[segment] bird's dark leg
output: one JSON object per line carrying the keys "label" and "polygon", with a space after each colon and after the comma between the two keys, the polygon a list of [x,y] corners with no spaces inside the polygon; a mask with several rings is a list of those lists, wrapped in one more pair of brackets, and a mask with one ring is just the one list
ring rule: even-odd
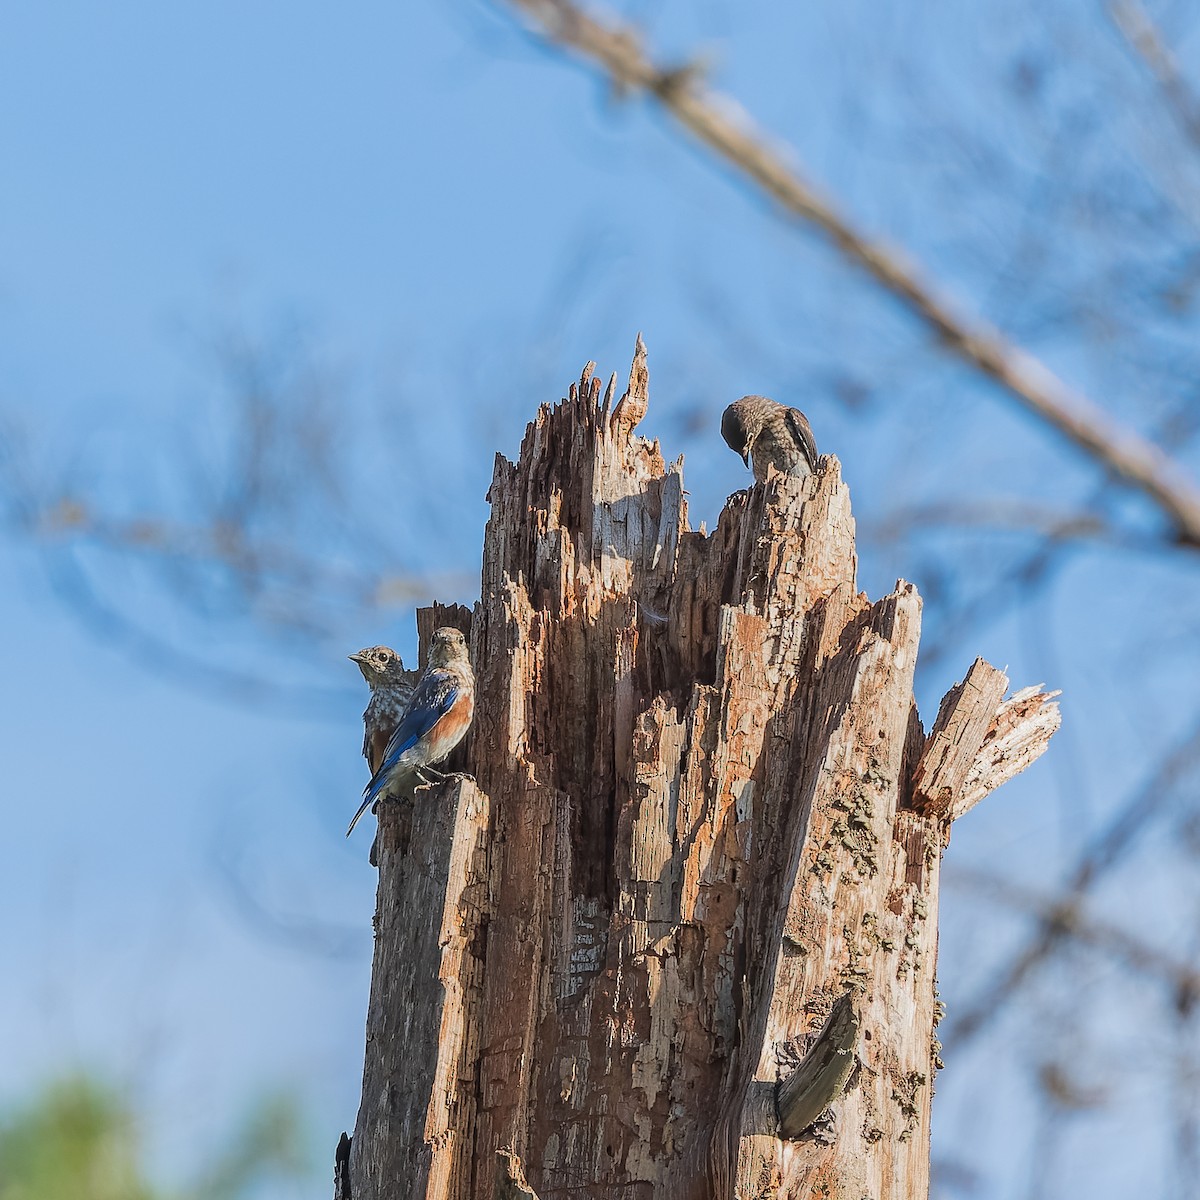
{"label": "bird's dark leg", "polygon": [[430,785],[444,783],[449,776],[428,766],[414,768],[414,773],[423,784]]}

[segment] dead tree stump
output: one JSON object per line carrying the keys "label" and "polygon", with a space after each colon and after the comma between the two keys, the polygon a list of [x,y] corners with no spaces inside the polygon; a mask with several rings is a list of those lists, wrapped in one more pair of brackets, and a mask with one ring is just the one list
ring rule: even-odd
{"label": "dead tree stump", "polygon": [[856,1200],[913,1200],[927,1195],[931,1096],[938,1061],[936,968],[939,865],[951,821],[1042,753],[1059,720],[1051,695],[1030,688],[1005,702],[1006,676],[979,660],[949,695],[926,736],[912,698],[922,605],[907,582],[874,604],[858,591],[850,495],[832,456],[805,482],[779,476],[729,498],[714,534],[689,530],[681,467],[633,432],[648,397],[641,340],[627,393],[615,410],[588,368],[566,402],[538,410],[515,464],[497,456],[483,556],[482,597],[475,610],[422,611],[422,633],[448,621],[470,631],[479,707],[462,766],[472,776],[382,807],[375,953],[361,1106],[344,1177],[352,1200],[492,1200],[497,1197],[695,1200],[825,1196]]}

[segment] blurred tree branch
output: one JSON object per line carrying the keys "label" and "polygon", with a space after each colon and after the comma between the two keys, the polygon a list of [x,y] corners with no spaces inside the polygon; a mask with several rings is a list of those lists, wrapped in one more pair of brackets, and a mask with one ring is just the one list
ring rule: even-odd
{"label": "blurred tree branch", "polygon": [[890,512],[886,518],[873,524],[870,533],[873,540],[888,542],[899,540],[914,532],[935,527],[1010,530],[1026,532],[1057,542],[1086,542],[1134,552],[1149,552],[1163,548],[1166,544],[1133,530],[1121,528],[1101,512],[1085,510],[1070,512],[1055,511],[1044,506],[1013,498],[998,497],[987,500],[942,501],[899,508]]}
{"label": "blurred tree branch", "polygon": [[[216,369],[220,385],[212,394],[210,419],[195,420],[191,404],[181,438],[159,429],[154,443],[146,440],[147,430],[103,430],[103,436],[83,439],[66,456],[47,445],[42,453],[16,421],[0,413],[0,521],[41,549],[51,585],[91,627],[150,667],[241,702],[269,700],[292,711],[323,711],[336,691],[248,668],[242,647],[230,645],[218,653],[186,636],[178,621],[249,620],[287,639],[297,659],[337,637],[350,615],[361,618],[476,585],[474,574],[403,569],[405,550],[369,503],[347,493],[355,479],[346,431],[337,422],[336,375],[291,327],[263,338],[235,326],[220,328],[200,346],[206,366]],[[110,599],[115,567],[123,573],[124,596]],[[172,603],[170,617],[153,603],[160,595]],[[131,586],[151,585],[130,604]]]}
{"label": "blurred tree branch", "polygon": [[1173,53],[1147,11],[1138,0],[1112,0],[1108,7],[1109,13],[1122,36],[1154,76],[1173,117],[1190,140],[1200,148],[1200,100],[1183,75]]}
{"label": "blurred tree branch", "polygon": [[835,203],[801,176],[730,98],[705,87],[695,65],[664,66],[649,58],[633,28],[591,15],[568,0],[507,0],[543,38],[574,50],[603,70],[619,90],[641,90],[652,97],[705,145],[794,216],[821,230],[844,257],[858,266],[930,328],[954,355],[993,381],[1127,485],[1146,495],[1167,518],[1179,544],[1200,549],[1200,492],[1177,463],[1155,444],[1120,424],[1087,396],[1065,383],[1038,358],[987,323],[964,312],[926,279],[920,267],[896,250],[863,234]]}
{"label": "blurred tree branch", "polygon": [[948,1049],[956,1048],[981,1033],[1070,933],[1080,926],[1085,898],[1110,871],[1127,858],[1136,845],[1140,835],[1173,797],[1175,786],[1200,764],[1200,724],[1196,724],[1166,757],[1156,767],[1149,779],[1131,796],[1079,858],[1059,899],[1051,903],[1039,919],[1037,931],[1022,950],[981,990],[977,998],[941,1027],[940,1038]]}
{"label": "blurred tree branch", "polygon": [[161,556],[200,565],[211,564],[225,568],[247,595],[257,593],[269,584],[302,592],[318,587],[340,592],[346,605],[365,608],[411,603],[459,580],[434,580],[420,576],[374,573],[303,554],[290,544],[253,539],[246,519],[216,514],[206,526],[178,523],[159,517],[115,517],[95,510],[89,501],[64,493],[41,508],[30,509],[22,524],[40,540],[84,541],[106,549]]}
{"label": "blurred tree branch", "polygon": [[998,901],[1011,908],[1037,916],[1045,927],[1054,930],[1057,935],[1072,938],[1109,954],[1137,971],[1156,976],[1170,986],[1175,1006],[1190,1010],[1200,998],[1200,970],[1187,961],[1177,959],[1116,924],[1085,912],[1082,905],[1073,899],[1049,895],[1016,884],[992,872],[968,868],[947,868],[944,878],[951,885],[968,887],[974,895]]}

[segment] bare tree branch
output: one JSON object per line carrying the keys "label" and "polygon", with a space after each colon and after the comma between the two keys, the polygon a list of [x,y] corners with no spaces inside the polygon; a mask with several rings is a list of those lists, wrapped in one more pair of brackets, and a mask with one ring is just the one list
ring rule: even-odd
{"label": "bare tree branch", "polygon": [[1146,536],[1145,532],[1120,526],[1104,514],[1090,510],[1060,511],[1014,498],[998,497],[976,501],[968,498],[913,505],[895,509],[866,527],[872,542],[886,544],[898,541],[912,534],[938,527],[1025,533],[1051,539],[1057,543],[1082,542],[1124,551],[1151,553],[1165,550],[1172,543]]}
{"label": "bare tree branch", "polygon": [[1011,907],[1036,915],[1058,932],[1107,953],[1140,972],[1160,978],[1171,987],[1173,1000],[1177,1003],[1182,999],[1193,1003],[1200,998],[1200,969],[1188,962],[1177,959],[1115,924],[1084,912],[1081,905],[1014,884],[994,873],[970,868],[947,868],[944,877],[947,883],[970,889],[973,894],[995,899]]}
{"label": "bare tree branch", "polygon": [[1003,1009],[1004,1003],[1014,995],[1058,946],[1080,916],[1085,897],[1108,871],[1124,859],[1136,844],[1137,838],[1172,798],[1174,785],[1200,762],[1200,725],[1196,725],[1159,765],[1150,778],[1117,813],[1111,822],[1081,857],[1059,901],[1043,916],[1033,937],[981,991],[977,999],[941,1028],[940,1037],[948,1050],[978,1035]]}
{"label": "bare tree branch", "polygon": [[508,0],[544,38],[574,50],[601,68],[619,88],[643,91],[652,96],[689,131],[794,216],[822,231],[843,255],[867,273],[937,334],[947,348],[976,370],[1001,385],[1024,406],[1130,486],[1148,496],[1170,520],[1179,543],[1200,549],[1200,492],[1179,466],[1155,444],[1117,422],[1085,395],[1064,382],[1040,360],[987,323],[964,312],[925,278],[919,266],[896,250],[864,235],[832,202],[803,178],[730,99],[705,87],[691,66],[664,67],[647,56],[632,28],[591,16],[568,0]]}
{"label": "bare tree branch", "polygon": [[1111,18],[1128,44],[1152,73],[1174,118],[1189,139],[1200,146],[1200,100],[1183,75],[1176,59],[1149,14],[1138,0],[1112,0],[1108,7]]}
{"label": "bare tree branch", "polygon": [[102,548],[220,566],[247,591],[257,591],[266,579],[296,589],[330,591],[361,608],[388,607],[413,602],[440,591],[459,589],[474,582],[468,573],[427,575],[372,572],[305,554],[288,544],[253,537],[245,522],[225,521],[215,517],[207,524],[186,524],[154,516],[118,518],[92,508],[88,501],[64,494],[41,509],[29,508],[23,520],[24,527],[41,541],[88,542]]}

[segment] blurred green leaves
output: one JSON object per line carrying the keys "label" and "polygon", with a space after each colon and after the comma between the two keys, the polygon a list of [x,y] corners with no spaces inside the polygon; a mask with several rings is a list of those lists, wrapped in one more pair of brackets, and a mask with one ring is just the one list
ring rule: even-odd
{"label": "blurred green leaves", "polygon": [[290,1099],[281,1095],[262,1100],[247,1113],[226,1147],[220,1148],[198,1180],[178,1191],[166,1191],[149,1183],[139,1159],[139,1147],[134,1110],[119,1092],[87,1076],[75,1076],[52,1084],[23,1107],[16,1108],[0,1120],[0,1200],[241,1200],[266,1181],[302,1180],[311,1173],[298,1114]]}
{"label": "blurred green leaves", "polygon": [[[262,1101],[247,1114],[235,1136],[217,1157],[214,1165],[198,1185],[187,1193],[189,1200],[237,1200],[246,1194],[250,1186],[266,1177],[300,1179],[309,1175],[311,1164],[301,1136],[301,1124],[295,1103],[287,1096],[275,1095]],[[9,1199],[0,1192],[0,1200]]]}

